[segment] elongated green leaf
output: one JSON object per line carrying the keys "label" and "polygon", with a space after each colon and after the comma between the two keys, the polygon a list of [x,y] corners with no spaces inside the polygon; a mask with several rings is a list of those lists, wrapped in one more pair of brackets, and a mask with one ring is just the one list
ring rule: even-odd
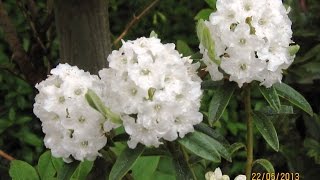
{"label": "elongated green leaf", "polygon": [[126,174],[132,167],[143,152],[145,148],[145,146],[139,144],[135,149],[131,149],[127,147],[127,148],[123,150],[123,151],[117,159],[111,170],[109,177],[109,179],[116,180],[120,180],[123,176],[127,175]]}
{"label": "elongated green leaf", "polygon": [[244,148],[245,150],[246,148],[246,146],[242,143],[235,143],[231,145],[229,149],[230,154],[232,155],[240,149]]}
{"label": "elongated green leaf", "polygon": [[152,30],[149,36],[151,39],[151,37],[158,38],[158,34],[154,31]]}
{"label": "elongated green leaf", "polygon": [[11,161],[9,173],[10,177],[14,180],[39,180],[39,177],[35,169],[29,164],[23,161],[18,160],[14,160],[12,161]]}
{"label": "elongated green leaf", "polygon": [[291,106],[281,105],[279,112],[277,112],[272,108],[269,106],[268,106],[261,110],[261,112],[265,113],[267,115],[280,115],[278,114],[285,115],[289,115],[294,114],[293,109],[293,107]]}
{"label": "elongated green leaf", "polygon": [[219,87],[212,97],[209,107],[208,118],[209,123],[211,126],[218,120],[219,120],[227,106],[234,92],[235,88],[236,87],[234,83],[227,83],[220,87]]}
{"label": "elongated green leaf", "polygon": [[312,116],[313,116],[313,111],[310,105],[304,97],[298,92],[288,85],[284,83],[278,83],[274,85],[274,86],[280,96],[285,99],[292,103],[294,105],[298,107]]}
{"label": "elongated green leaf", "polygon": [[200,42],[207,50],[208,55],[211,61],[212,61],[217,64],[220,64],[221,62],[221,60],[216,58],[215,51],[215,43],[212,38],[211,35],[209,28],[206,25],[204,21],[205,20],[200,19],[197,24],[197,35]]}
{"label": "elongated green leaf", "polygon": [[106,107],[99,97],[93,90],[89,89],[88,88],[86,95],[85,93],[85,97],[89,105],[96,110],[102,114],[106,119],[110,120],[114,123],[116,123],[120,124],[122,122],[119,115],[116,114],[110,111],[109,108]]}
{"label": "elongated green leaf", "polygon": [[213,141],[215,141],[214,139],[202,133],[196,131],[190,134],[189,134],[182,139],[181,139],[177,141],[187,149],[196,155],[208,160],[215,162],[220,162],[221,160],[221,158],[217,148],[215,146]]}
{"label": "elongated green leaf", "polygon": [[168,174],[162,172],[156,171],[153,176],[153,180],[176,180],[175,176],[174,175]]}
{"label": "elongated green leaf", "polygon": [[276,131],[271,121],[267,116],[260,112],[256,112],[253,114],[254,122],[254,123],[258,130],[269,145],[276,151],[280,150],[279,149],[279,142]]}
{"label": "elongated green leaf", "polygon": [[65,162],[61,159],[63,158],[58,158],[51,156],[51,161],[54,167],[56,172],[58,172],[59,175],[59,173],[63,167],[64,163]]}
{"label": "elongated green leaf", "polygon": [[227,147],[230,146],[230,143],[225,139],[223,135],[216,130],[203,123],[201,123],[194,126],[194,128],[198,131],[203,133],[215,139],[221,143],[225,146]]}
{"label": "elongated green leaf", "polygon": [[87,176],[91,170],[93,166],[93,161],[86,161],[88,160],[84,161],[80,163],[75,171],[71,177],[71,180],[85,180]]}
{"label": "elongated green leaf", "polygon": [[170,150],[173,156],[173,163],[175,171],[175,176],[177,180],[192,179],[194,179],[194,172],[188,164],[184,156],[185,153],[187,153],[184,147],[175,146],[177,145],[175,144],[177,143],[174,142],[170,143],[171,147],[171,150]]}
{"label": "elongated green leaf", "polygon": [[182,54],[184,55],[182,56],[191,56],[193,53],[194,55],[194,53],[190,47],[189,47],[187,43],[181,40],[177,40],[177,50]]}
{"label": "elongated green leaf", "polygon": [[41,179],[48,179],[53,178],[56,173],[56,170],[51,160],[51,152],[49,151],[47,151],[41,155],[39,159],[37,167],[38,171],[39,174]]}
{"label": "elongated green leaf", "polygon": [[210,15],[213,11],[213,9],[203,9],[199,12],[198,12],[194,19],[197,20],[203,19],[204,20],[208,20]]}
{"label": "elongated green leaf", "polygon": [[262,94],[271,107],[277,112],[280,112],[281,105],[280,100],[276,91],[274,87],[267,88],[263,86],[259,86],[259,89]]}
{"label": "elongated green leaf", "polygon": [[144,180],[148,180],[152,179],[153,175],[157,168],[160,160],[160,156],[150,156],[148,157],[140,157],[132,168],[132,172],[134,180],[135,179]]}
{"label": "elongated green leaf", "polygon": [[253,166],[257,164],[259,164],[264,167],[265,170],[270,173],[274,173],[275,171],[273,166],[270,161],[269,161],[266,159],[258,159],[253,162]]}
{"label": "elongated green leaf", "polygon": [[57,179],[59,180],[63,180],[70,179],[73,174],[80,163],[78,161],[74,161],[74,162],[62,164],[64,165],[62,167],[58,173]]}
{"label": "elongated green leaf", "polygon": [[216,0],[205,0],[205,1],[211,8],[216,9]]}
{"label": "elongated green leaf", "polygon": [[320,44],[318,44],[315,46],[306,53],[303,57],[299,59],[298,57],[297,60],[294,61],[295,64],[300,63],[298,64],[303,63],[312,58],[318,55],[318,54],[320,50]]}
{"label": "elongated green leaf", "polygon": [[105,106],[104,104],[98,96],[93,90],[89,89],[88,88],[86,95],[85,93],[85,97],[90,106],[101,113],[101,114],[106,115]]}
{"label": "elongated green leaf", "polygon": [[289,48],[289,52],[290,56],[292,56],[297,55],[295,54],[299,51],[300,47],[297,43],[296,45],[290,45]]}

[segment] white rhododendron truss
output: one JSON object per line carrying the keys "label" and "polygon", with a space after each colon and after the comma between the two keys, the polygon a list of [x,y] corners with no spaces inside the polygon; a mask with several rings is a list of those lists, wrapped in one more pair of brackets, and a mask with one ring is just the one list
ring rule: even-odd
{"label": "white rhododendron truss", "polygon": [[56,157],[62,157],[66,162],[70,162],[72,160],[71,155],[74,159],[83,161],[84,159],[93,160],[99,155],[98,150],[104,147],[107,141],[105,133],[109,131],[116,126],[116,125],[106,120],[100,113],[89,106],[85,98],[86,93],[88,88],[94,90],[96,94],[101,96],[104,91],[104,84],[98,77],[79,69],[75,66],[71,66],[67,64],[59,64],[56,68],[51,70],[51,74],[47,79],[36,85],[39,92],[35,99],[34,110],[34,114],[41,120],[43,131],[45,134],[44,142],[46,147],[51,149],[52,155]]}
{"label": "white rhododendron truss", "polygon": [[101,78],[107,84],[108,92],[104,99],[105,104],[114,112],[120,114],[122,119],[125,130],[130,136],[128,143],[130,148],[135,148],[138,142],[148,146],[153,146],[158,147],[161,143],[161,139],[172,141],[179,137],[184,137],[186,133],[194,131],[193,125],[200,123],[203,117],[199,111],[200,103],[200,98],[202,94],[201,88],[201,80],[195,73],[200,64],[191,64],[192,60],[188,57],[182,57],[175,49],[175,44],[162,44],[159,39],[154,37],[148,38],[143,37],[133,41],[122,42],[123,44],[119,50],[114,50],[108,58],[110,68],[101,70],[99,74]]}
{"label": "white rhododendron truss", "polygon": [[198,34],[200,41],[200,51],[203,55],[203,61],[207,66],[207,68],[213,80],[222,80],[224,71],[229,77],[230,81],[236,81],[240,87],[245,83],[248,83],[254,80],[260,81],[262,85],[268,87],[277,82],[281,82],[283,69],[287,69],[294,59],[294,53],[290,53],[292,32],[291,27],[291,22],[288,16],[288,12],[283,5],[281,0],[217,0],[216,5],[217,11],[211,14],[208,21],[200,21],[198,25]]}

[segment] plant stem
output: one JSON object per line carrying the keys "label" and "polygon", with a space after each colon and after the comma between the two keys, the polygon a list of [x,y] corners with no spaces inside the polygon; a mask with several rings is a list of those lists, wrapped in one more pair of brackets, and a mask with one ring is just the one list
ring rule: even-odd
{"label": "plant stem", "polygon": [[246,179],[249,180],[251,177],[252,166],[253,160],[253,122],[251,105],[250,92],[250,85],[246,85],[244,88],[244,100],[246,117],[247,131],[247,153],[246,172]]}

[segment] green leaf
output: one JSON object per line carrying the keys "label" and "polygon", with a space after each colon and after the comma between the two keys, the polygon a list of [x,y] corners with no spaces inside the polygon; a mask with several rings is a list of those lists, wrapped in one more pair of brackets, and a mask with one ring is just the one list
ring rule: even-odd
{"label": "green leaf", "polygon": [[99,97],[93,90],[89,89],[88,88],[86,95],[85,93],[85,97],[89,105],[96,110],[102,114],[106,119],[110,120],[114,123],[119,124],[122,122],[119,115],[116,114],[110,111],[104,104]]}
{"label": "green leaf", "polygon": [[261,108],[261,112],[262,112],[268,116],[271,115],[278,115],[280,114],[285,115],[289,115],[294,114],[293,109],[293,107],[292,106],[282,105],[281,106],[279,112],[275,111],[272,107],[268,106],[262,109]]}
{"label": "green leaf", "polygon": [[307,155],[310,157],[314,159],[317,164],[320,164],[320,144],[317,140],[309,138],[306,138],[304,141],[304,146],[307,151]]}
{"label": "green leaf", "polygon": [[279,142],[276,131],[270,119],[262,113],[260,112],[255,112],[254,114],[253,112],[254,123],[258,130],[269,145],[276,151],[280,150],[279,149]]}
{"label": "green leaf", "polygon": [[279,96],[287,100],[293,104],[294,105],[306,112],[310,115],[313,116],[313,111],[310,105],[306,99],[298,92],[288,85],[284,83],[278,83],[274,85],[275,89],[276,89]]}
{"label": "green leaf", "polygon": [[11,160],[9,174],[12,179],[15,180],[39,180],[39,177],[35,169],[29,164],[23,161],[17,160],[13,160],[12,162]]}
{"label": "green leaf", "polygon": [[18,125],[23,124],[24,124],[31,121],[32,119],[32,117],[28,116],[22,116],[20,117],[19,117],[17,121],[16,120],[15,124],[20,124]]}
{"label": "green leaf", "polygon": [[13,122],[9,121],[5,119],[0,119],[0,134],[3,132],[12,125],[13,125]]}
{"label": "green leaf", "polygon": [[196,29],[197,29],[197,35],[200,42],[207,50],[209,52],[207,52],[209,57],[214,63],[219,64],[221,63],[219,59],[216,58],[215,51],[215,43],[212,38],[211,35],[209,28],[206,25],[204,21],[202,19],[198,21]]}
{"label": "green leaf", "polygon": [[137,160],[143,152],[145,148],[146,147],[138,143],[138,145],[135,149],[131,149],[128,147],[126,147],[117,159],[111,170],[109,177],[109,179],[115,180],[119,180],[124,176],[125,176],[127,172],[131,169]]}
{"label": "green leaf", "polygon": [[89,89],[88,88],[86,95],[85,93],[85,97],[90,106],[99,112],[103,115],[106,116],[107,112],[106,112],[104,103],[103,103],[99,97],[93,90]]}
{"label": "green leaf", "polygon": [[242,143],[237,142],[237,143],[232,144],[229,148],[229,151],[231,155],[232,155],[240,149],[244,148],[245,150],[246,148],[246,146]]}
{"label": "green leaf", "polygon": [[153,180],[176,180],[175,176],[174,175],[168,174],[162,172],[156,171],[153,176]]}
{"label": "green leaf", "polygon": [[277,92],[274,87],[267,88],[263,86],[259,86],[259,89],[262,94],[269,104],[275,111],[280,112],[281,105],[279,97],[277,93]]}
{"label": "green leaf", "polygon": [[75,162],[67,163],[69,164],[65,163],[64,163],[62,167],[58,173],[57,179],[60,180],[67,180],[67,179],[69,180],[73,174],[80,163],[77,161],[73,161]]}
{"label": "green leaf", "polygon": [[198,131],[203,133],[215,139],[221,143],[226,146],[230,146],[229,142],[225,139],[223,135],[216,130],[203,123],[201,123],[194,126],[194,128]]}
{"label": "green leaf", "polygon": [[221,160],[220,154],[219,154],[218,150],[214,144],[216,144],[215,140],[212,138],[202,133],[196,131],[187,135],[183,138],[177,141],[187,149],[196,155],[205,159],[215,162],[220,162]]}
{"label": "green leaf", "polygon": [[[158,172],[164,175],[167,175],[173,177],[174,179],[175,180],[175,177],[176,173],[175,168],[173,163],[173,159],[172,156],[170,157],[161,157],[156,171],[155,174],[158,174]],[[164,180],[166,180],[165,178]]]}
{"label": "green leaf", "polygon": [[312,58],[318,55],[320,50],[320,44],[319,44],[315,46],[304,55],[301,59],[297,59],[297,62],[296,59],[294,63],[303,63]]}
{"label": "green leaf", "polygon": [[[194,172],[191,168],[188,163],[189,160],[186,149],[182,146],[181,145],[176,143],[177,142],[168,142],[168,146],[170,151],[172,155],[174,168],[175,179],[179,180],[190,179],[194,179]],[[161,165],[160,163],[159,166]]]}
{"label": "green leaf", "polygon": [[160,156],[149,156],[147,157],[140,157],[137,161],[132,168],[132,174],[134,179],[145,180],[147,180],[152,179],[153,175],[157,168],[160,160]]}
{"label": "green leaf", "polygon": [[209,123],[211,126],[218,120],[219,120],[227,106],[234,92],[235,88],[236,87],[234,83],[227,83],[217,89],[214,94],[212,98],[209,106],[208,119]]}
{"label": "green leaf", "polygon": [[93,167],[93,163],[95,162],[91,161],[88,161],[86,160],[80,163],[75,171],[71,177],[71,180],[85,180],[88,175]]}
{"label": "green leaf", "polygon": [[214,10],[212,9],[203,9],[199,12],[198,13],[195,17],[194,19],[197,20],[203,19],[204,20],[208,20],[210,15]]}
{"label": "green leaf", "polygon": [[154,31],[152,30],[149,36],[151,39],[151,37],[158,38],[158,34]]}
{"label": "green leaf", "polygon": [[56,172],[58,172],[59,175],[59,173],[63,167],[64,163],[65,162],[61,159],[63,158],[58,158],[51,156],[51,161],[54,167]]}
{"label": "green leaf", "polygon": [[205,0],[205,1],[211,8],[216,9],[216,0]]}
{"label": "green leaf", "polygon": [[194,54],[194,53],[188,45],[187,43],[181,40],[177,40],[177,50],[186,57],[186,56],[190,56]]}
{"label": "green leaf", "polygon": [[293,56],[299,51],[300,47],[297,43],[296,45],[290,45],[289,48],[289,52],[290,56]]}
{"label": "green leaf", "polygon": [[264,167],[265,170],[270,173],[274,173],[275,171],[273,166],[270,161],[269,161],[265,159],[258,159],[253,162],[253,166],[257,164],[259,164]]}
{"label": "green leaf", "polygon": [[56,173],[56,170],[51,160],[51,152],[49,151],[47,151],[41,155],[38,162],[37,169],[41,179],[48,179],[53,178]]}
{"label": "green leaf", "polygon": [[19,135],[24,136],[19,138],[26,143],[35,147],[41,147],[43,145],[43,141],[39,138],[40,137],[36,135],[31,132],[25,131],[25,133],[22,133]]}
{"label": "green leaf", "polygon": [[11,121],[15,121],[16,115],[15,109],[14,108],[10,108],[8,115],[9,120]]}

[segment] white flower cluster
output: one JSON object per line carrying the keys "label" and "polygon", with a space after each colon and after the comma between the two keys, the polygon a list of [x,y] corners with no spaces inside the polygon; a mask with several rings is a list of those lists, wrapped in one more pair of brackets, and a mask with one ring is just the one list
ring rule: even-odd
{"label": "white flower cluster", "polygon": [[[205,174],[205,179],[208,180],[230,180],[230,177],[227,175],[223,175],[221,170],[218,166],[218,168],[216,168],[214,172],[210,171]],[[233,180],[246,180],[246,176],[244,175],[239,175]]]}
{"label": "white flower cluster", "polygon": [[208,21],[204,21],[210,31],[211,37],[215,43],[215,61],[209,56],[208,51],[203,44],[200,44],[200,51],[203,55],[203,60],[213,80],[219,80],[223,78],[222,71],[231,76],[229,80],[237,82],[240,87],[245,83],[248,83],[254,80],[260,81],[262,85],[268,87],[277,82],[281,82],[283,69],[287,69],[293,61],[294,56],[289,54],[289,46],[292,42],[291,37],[292,37],[291,22],[288,16],[288,12],[283,5],[281,0],[217,0],[216,5],[217,11],[211,14]]}
{"label": "white flower cluster", "polygon": [[47,79],[36,85],[36,87],[39,91],[39,93],[35,98],[34,113],[42,122],[43,131],[45,134],[44,142],[47,148],[50,148],[54,157],[61,157],[67,162],[71,162],[71,154],[74,159],[83,161],[84,159],[93,160],[99,155],[98,150],[105,146],[107,139],[105,134],[116,125],[106,121],[100,113],[89,106],[84,97],[87,90],[89,88],[95,91],[98,95],[102,95],[104,88],[104,84],[98,77],[77,68],[76,66],[72,67],[67,64],[59,64],[56,68],[51,70],[51,74]]}
{"label": "white flower cluster", "polygon": [[200,64],[191,64],[192,60],[187,57],[182,58],[180,54],[175,49],[175,44],[162,44],[159,39],[154,37],[148,38],[143,37],[136,40],[124,42],[121,48],[112,52],[108,59],[110,68],[101,70],[99,74],[101,78],[107,84],[108,90],[105,102],[112,111],[116,113],[121,114],[125,131],[131,136],[128,142],[129,148],[135,148],[139,142],[147,146],[153,146],[157,147],[162,143],[158,140],[162,138],[169,141],[175,140],[178,136],[184,137],[186,133],[194,131],[193,125],[200,123],[202,120],[202,114],[198,111],[200,106],[200,99],[202,92],[200,88],[201,80],[195,73]]}

